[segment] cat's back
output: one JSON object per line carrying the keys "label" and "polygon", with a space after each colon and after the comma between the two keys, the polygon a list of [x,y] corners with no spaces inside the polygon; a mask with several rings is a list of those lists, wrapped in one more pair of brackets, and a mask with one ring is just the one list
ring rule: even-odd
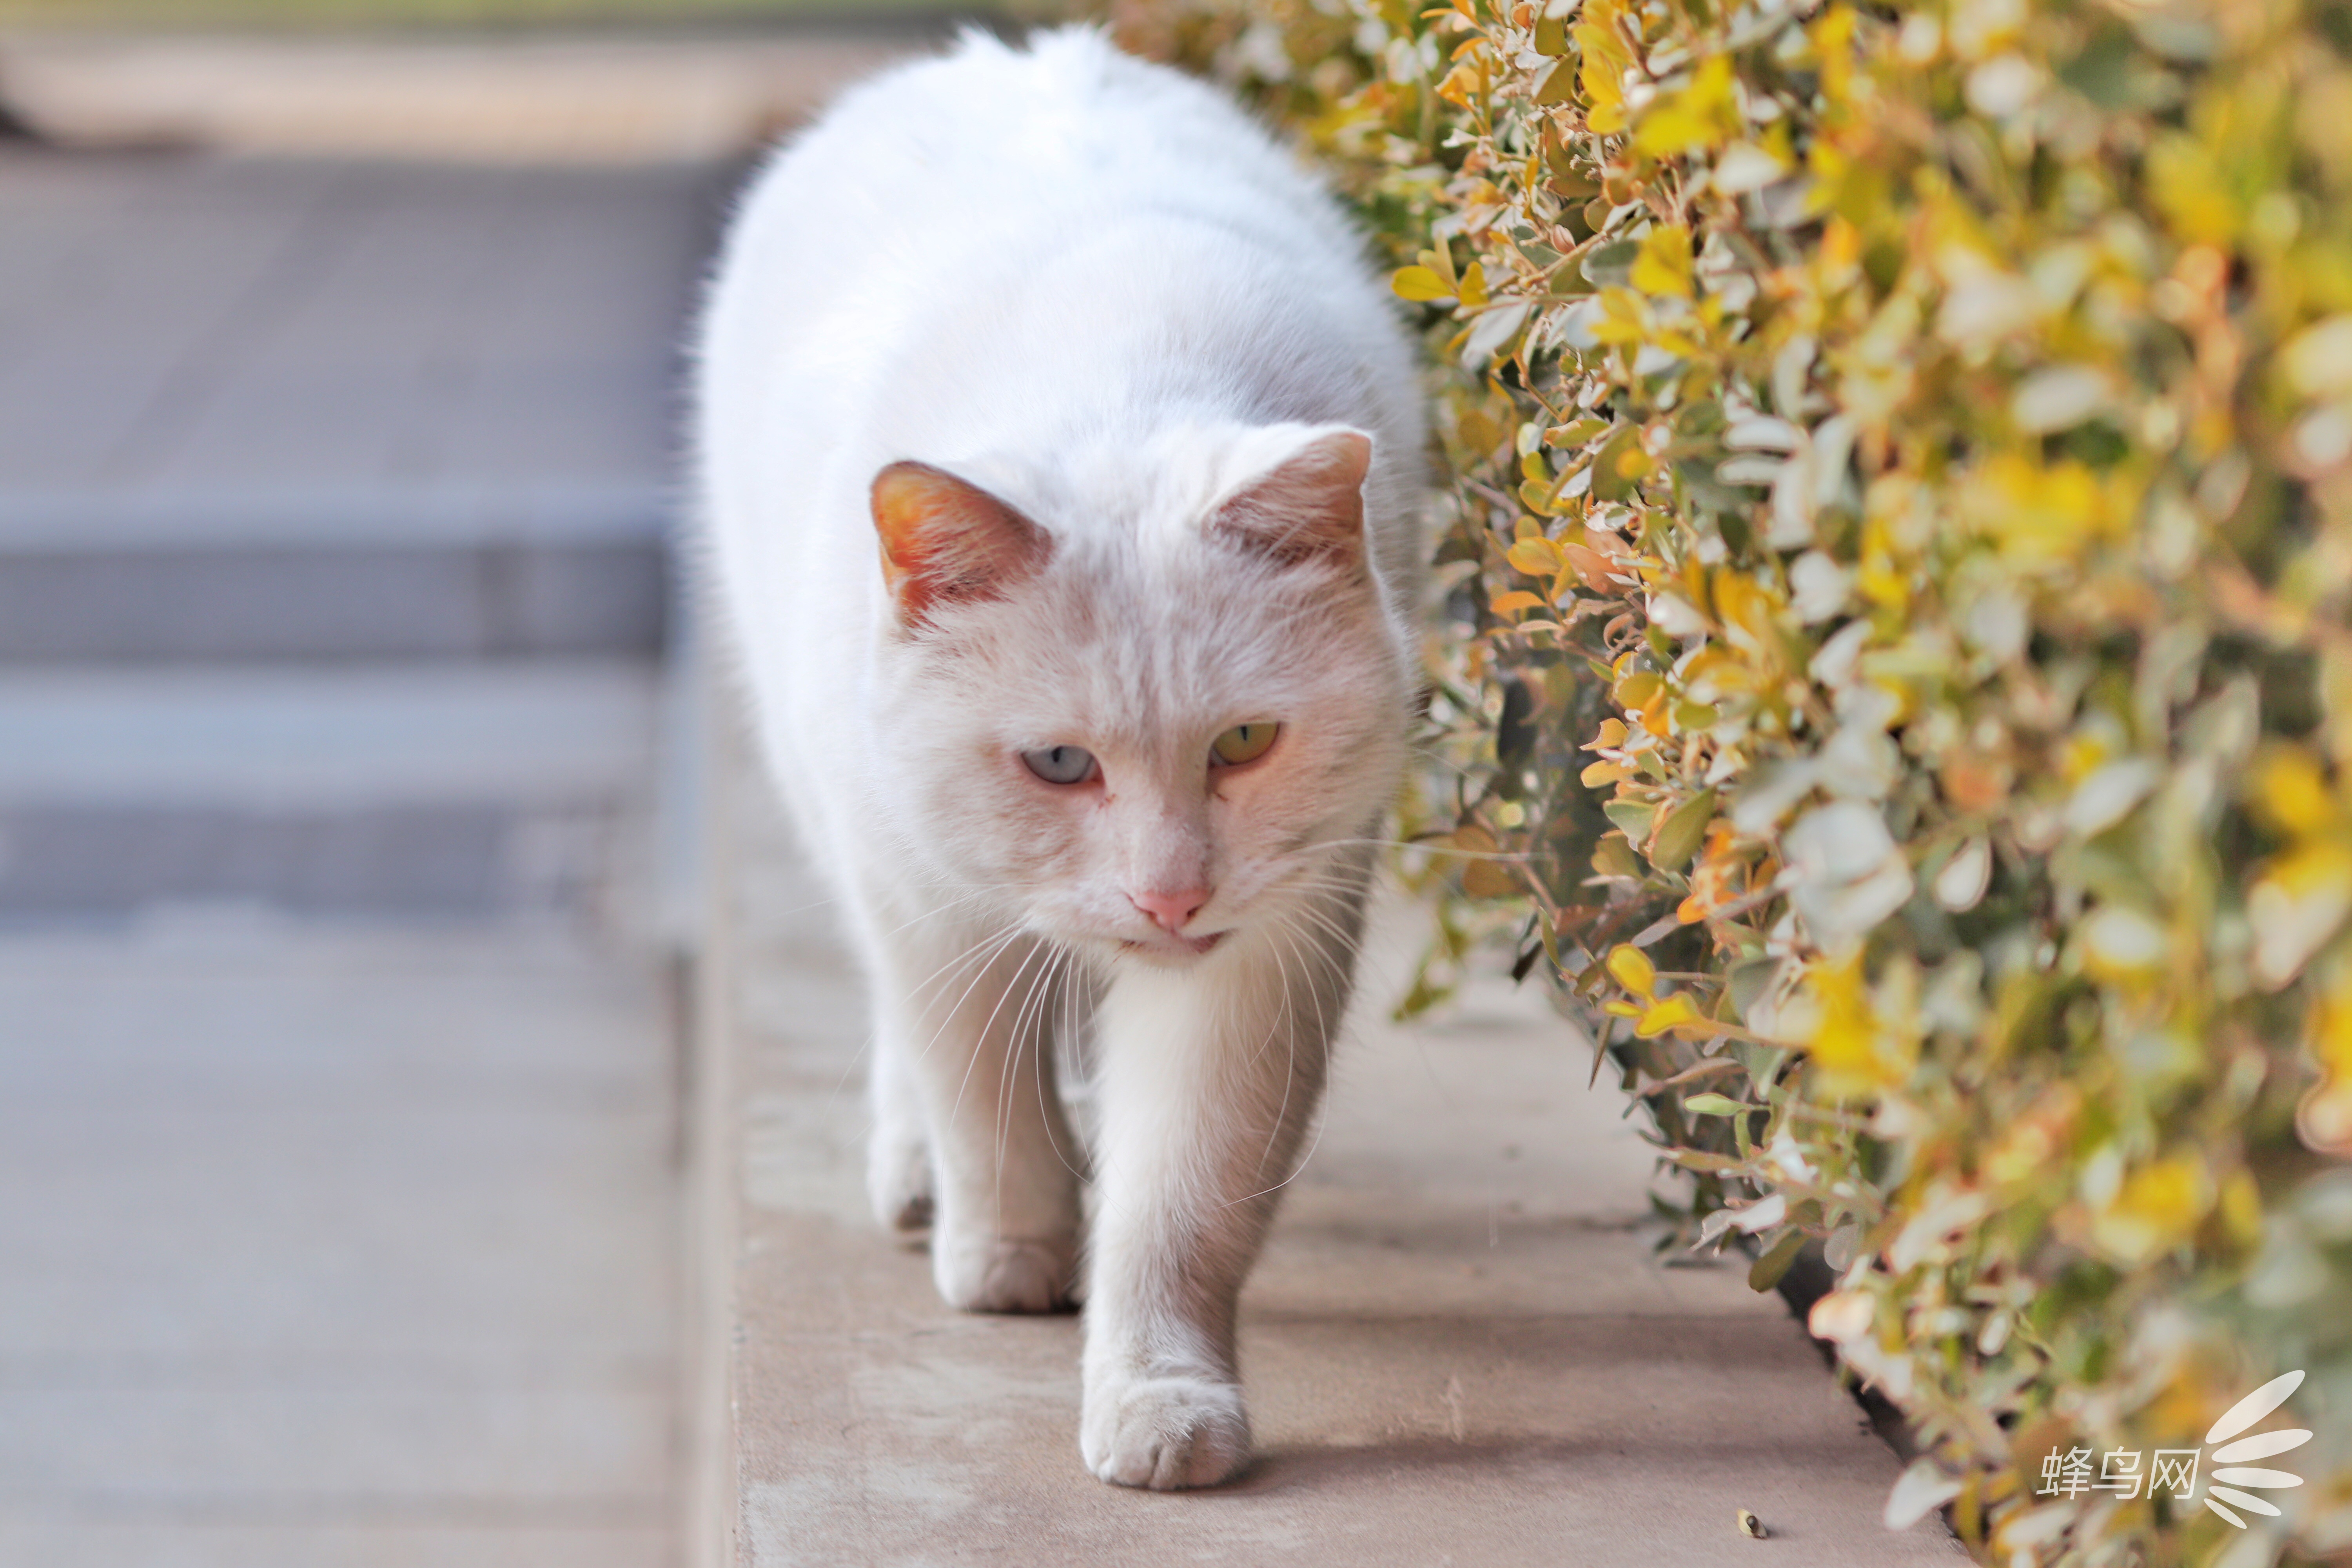
{"label": "cat's back", "polygon": [[1042,32],[1019,49],[973,32],[946,56],[900,66],[851,89],[778,158],[756,188],[743,221],[752,227],[768,218],[784,229],[826,221],[857,222],[868,243],[887,247],[903,235],[927,242],[919,256],[867,255],[868,262],[939,260],[979,250],[998,231],[1041,233],[1064,221],[1114,219],[1120,211],[1150,206],[1250,225],[1253,208],[1266,238],[1347,240],[1319,188],[1231,103],[1198,82],[1123,55],[1090,27]]}
{"label": "cat's back", "polygon": [[[1272,268],[1307,279],[1298,293],[1329,300],[1363,278],[1360,244],[1322,187],[1235,107],[1205,85],[1121,54],[1090,27],[1040,33],[1021,49],[973,33],[945,57],[901,66],[850,90],[754,181],[730,237],[707,324],[706,370],[720,379],[824,391],[812,415],[850,419],[896,395],[906,356],[954,339],[1003,358],[1008,344],[987,342],[982,313],[1049,299],[1064,322],[1028,335],[1034,369],[1044,374],[1052,336],[1076,342],[1080,318],[1136,321],[1193,302],[1171,298],[1233,283],[1220,308],[1246,312],[1249,279]],[[1384,300],[1355,300],[1356,331],[1382,332]],[[1087,270],[1071,262],[1080,250],[1098,260]],[[785,410],[768,405],[771,430]]]}

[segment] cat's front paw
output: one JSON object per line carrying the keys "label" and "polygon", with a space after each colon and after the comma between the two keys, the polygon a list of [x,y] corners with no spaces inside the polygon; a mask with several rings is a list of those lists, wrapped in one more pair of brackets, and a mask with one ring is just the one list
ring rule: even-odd
{"label": "cat's front paw", "polygon": [[1161,1377],[1088,1388],[1080,1433],[1082,1458],[1096,1477],[1115,1484],[1161,1490],[1213,1486],[1233,1478],[1248,1462],[1251,1447],[1249,1423],[1239,1386],[1186,1377]]}
{"label": "cat's front paw", "polygon": [[1045,1313],[1066,1310],[1072,1302],[1076,1271],[1075,1242],[1006,1238],[995,1236],[955,1237],[933,1234],[935,1280],[944,1300],[960,1310],[981,1312]]}

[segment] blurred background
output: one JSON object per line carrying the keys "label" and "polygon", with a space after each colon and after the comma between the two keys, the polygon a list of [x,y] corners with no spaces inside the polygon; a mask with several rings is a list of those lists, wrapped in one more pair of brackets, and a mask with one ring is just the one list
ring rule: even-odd
{"label": "blurred background", "polygon": [[825,11],[759,0],[0,0],[0,1563],[11,1565],[658,1564],[678,1560],[680,973],[694,921],[695,689],[674,564],[682,333],[726,201],[753,152],[847,79],[946,37],[960,16],[890,0]]}

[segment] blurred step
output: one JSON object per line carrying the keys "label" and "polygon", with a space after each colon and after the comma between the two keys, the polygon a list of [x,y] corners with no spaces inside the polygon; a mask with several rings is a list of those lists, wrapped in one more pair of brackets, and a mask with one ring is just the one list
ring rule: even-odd
{"label": "blurred step", "polygon": [[608,913],[643,900],[662,704],[661,675],[647,663],[597,663],[338,669],[0,669],[0,923],[100,922],[191,906],[273,910],[289,914],[446,919]]}
{"label": "blurred step", "polygon": [[865,2],[853,13],[803,21],[782,34],[725,29],[656,32],[608,28],[594,34],[477,31],[455,36],[177,36],[113,31],[18,35],[0,40],[0,71],[11,109],[44,135],[87,145],[178,142],[290,154],[618,164],[740,157],[805,118],[844,84],[909,52],[942,44],[972,8]]}
{"label": "blurred step", "polygon": [[[486,513],[479,538],[430,527],[433,503],[423,500],[405,515],[428,523],[406,542],[350,531],[332,509],[293,513],[280,502],[223,517],[219,538],[200,544],[139,540],[145,506],[106,510],[83,498],[47,511],[0,496],[0,663],[25,661],[501,658],[658,654],[666,638],[669,594],[664,497],[599,497],[615,528],[609,537],[530,538]],[[37,524],[71,518],[87,534],[68,543]],[[292,514],[320,520],[305,540],[283,523]]]}
{"label": "blurred step", "polygon": [[564,170],[270,161],[196,154],[106,155],[0,150],[0,661],[650,658],[665,640],[682,340],[696,280],[730,174],[709,165]]}

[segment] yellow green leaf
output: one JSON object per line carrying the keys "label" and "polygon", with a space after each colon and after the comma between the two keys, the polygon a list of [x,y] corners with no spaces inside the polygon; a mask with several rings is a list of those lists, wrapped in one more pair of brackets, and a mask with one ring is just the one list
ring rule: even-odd
{"label": "yellow green leaf", "polygon": [[1678,1026],[1696,1021],[1700,1016],[1687,994],[1677,993],[1648,1008],[1635,1023],[1635,1034],[1641,1038],[1652,1038]]}
{"label": "yellow green leaf", "polygon": [[1688,862],[1701,842],[1714,813],[1716,795],[1710,790],[1700,793],[1671,812],[1658,828],[1650,853],[1652,862],[1664,870],[1678,870]]}
{"label": "yellow green leaf", "polygon": [[1688,86],[1678,92],[1661,96],[1643,112],[1634,135],[1635,149],[1652,157],[1664,159],[1710,150],[1738,138],[1745,127],[1734,88],[1732,64],[1728,57],[1718,55],[1706,59],[1696,68]]}
{"label": "yellow green leaf", "polygon": [[2213,1185],[2202,1159],[2190,1152],[2161,1158],[2132,1173],[2113,1202],[2093,1218],[2092,1237],[2101,1248],[2126,1263],[2137,1264],[2186,1241],[2214,1201]]}
{"label": "yellow green leaf", "polygon": [[1399,268],[1391,277],[1391,289],[1401,298],[1418,302],[1431,302],[1450,300],[1454,292],[1432,268],[1423,266],[1412,265]]}
{"label": "yellow green leaf", "polygon": [[2302,835],[2320,831],[2344,813],[2316,761],[2304,749],[2283,745],[2265,752],[2257,762],[2252,783],[2254,802],[2266,818],[2288,833]]}
{"label": "yellow green leaf", "polygon": [[1616,684],[1612,694],[1621,706],[1630,710],[1637,710],[1646,707],[1662,688],[1663,682],[1654,672],[1636,671],[1623,677]]}
{"label": "yellow green leaf", "polygon": [[1506,559],[1516,570],[1531,576],[1550,577],[1561,571],[1564,562],[1557,544],[1549,539],[1538,536],[1519,540],[1512,545],[1507,553]]}
{"label": "yellow green leaf", "polygon": [[1653,995],[1656,983],[1655,967],[1642,951],[1629,944],[1619,944],[1611,951],[1605,962],[1609,973],[1626,991],[1643,996]]}
{"label": "yellow green leaf", "polygon": [[1682,225],[1659,225],[1645,237],[1632,267],[1630,279],[1634,288],[1650,296],[1691,298],[1694,292],[1690,231]]}

